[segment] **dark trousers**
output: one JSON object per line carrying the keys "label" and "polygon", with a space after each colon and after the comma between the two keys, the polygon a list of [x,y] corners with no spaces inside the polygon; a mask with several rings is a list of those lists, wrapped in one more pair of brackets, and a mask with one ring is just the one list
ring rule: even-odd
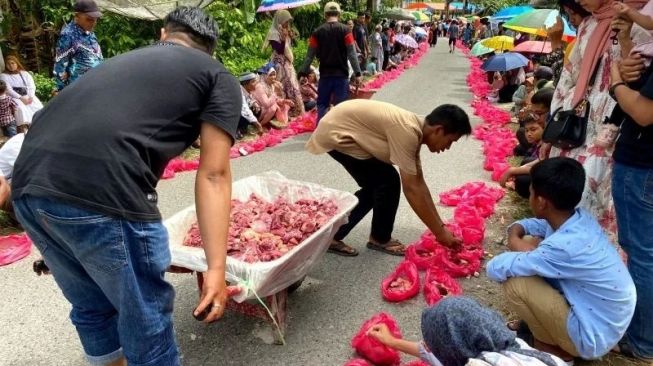
{"label": "dark trousers", "polygon": [[361,189],[354,193],[359,201],[357,205],[352,211],[349,217],[349,222],[341,227],[334,237],[335,240],[343,240],[349,233],[369,212],[373,210],[371,237],[383,244],[390,240],[398,207],[401,190],[401,182],[397,170],[391,165],[374,158],[361,160],[334,150],[328,154],[341,164],[354,179]]}
{"label": "dark trousers", "polygon": [[[515,175],[515,190],[521,197],[525,198],[529,198],[530,194],[530,190],[531,178],[530,174],[525,174],[521,175]],[[521,166],[528,164],[536,159],[532,157],[526,157],[521,161]]]}
{"label": "dark trousers", "polygon": [[384,51],[384,58],[382,67],[384,71],[385,70],[386,70],[388,66],[390,55],[390,51],[388,50],[389,51]]}
{"label": "dark trousers", "polygon": [[318,117],[317,121],[319,122],[324,115],[325,115],[331,104],[336,105],[346,100],[349,95],[349,81],[347,77],[334,77],[326,76],[320,78],[318,84],[318,94],[317,101]]}

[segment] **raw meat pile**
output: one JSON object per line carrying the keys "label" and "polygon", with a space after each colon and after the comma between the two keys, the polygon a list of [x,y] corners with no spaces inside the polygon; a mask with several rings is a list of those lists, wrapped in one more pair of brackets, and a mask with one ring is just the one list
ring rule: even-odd
{"label": "raw meat pile", "polygon": [[[272,202],[268,202],[253,193],[247,201],[232,200],[228,245],[227,251],[230,256],[249,263],[272,261],[282,256],[307,238],[325,224],[337,213],[338,208],[333,200],[311,200],[303,199],[292,203],[283,198],[279,198]],[[197,222],[191,226],[184,240],[184,246],[202,247],[202,243]]]}

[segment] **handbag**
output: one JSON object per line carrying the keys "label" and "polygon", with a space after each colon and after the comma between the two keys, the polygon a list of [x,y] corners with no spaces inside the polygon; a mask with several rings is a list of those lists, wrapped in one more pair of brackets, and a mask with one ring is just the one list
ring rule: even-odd
{"label": "handbag", "polygon": [[21,96],[23,96],[27,95],[27,90],[26,83],[22,75],[19,71],[19,74],[25,86],[23,87],[12,87],[12,88],[15,92]]}
{"label": "handbag", "polygon": [[[568,150],[582,146],[586,139],[587,125],[589,121],[590,105],[587,95],[583,100],[578,103],[572,110],[563,110],[559,108],[552,114],[548,120],[542,136],[543,141],[563,150]],[[588,86],[587,91],[591,90],[596,79],[601,62],[599,61],[595,67]]]}

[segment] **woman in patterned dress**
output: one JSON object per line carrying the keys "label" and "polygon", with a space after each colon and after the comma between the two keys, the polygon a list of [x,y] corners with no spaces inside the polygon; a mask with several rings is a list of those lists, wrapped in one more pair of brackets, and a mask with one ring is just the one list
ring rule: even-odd
{"label": "woman in patterned dress", "polygon": [[272,61],[275,65],[277,73],[277,79],[282,83],[286,97],[293,101],[294,105],[290,111],[290,116],[297,116],[304,113],[304,108],[302,98],[296,73],[293,65],[294,57],[291,46],[292,36],[293,31],[290,27],[290,23],[293,19],[290,13],[286,10],[278,10],[275,15],[271,26],[264,41],[263,47],[264,51],[269,45],[272,49]]}
{"label": "woman in patterned dress", "polygon": [[[551,107],[552,114],[558,109],[565,110],[574,109],[585,97],[588,101],[590,110],[585,142],[582,146],[569,150],[563,150],[553,147],[550,152],[550,157],[563,156],[572,158],[582,163],[587,176],[585,189],[580,206],[590,211],[597,219],[612,239],[616,243],[616,219],[611,191],[612,154],[615,136],[610,136],[610,132],[603,124],[609,118],[616,103],[609,95],[610,63],[618,61],[630,51],[631,42],[640,43],[650,38],[649,33],[638,27],[627,27],[617,33],[618,43],[613,42],[614,33],[610,27],[615,14],[613,8],[614,0],[580,0],[579,3],[593,15],[584,19],[578,30],[575,47],[569,56],[569,63],[565,65],[556,89]],[[645,1],[625,1],[637,9],[644,5]],[[598,74],[593,85],[589,85],[590,78],[598,63]]]}

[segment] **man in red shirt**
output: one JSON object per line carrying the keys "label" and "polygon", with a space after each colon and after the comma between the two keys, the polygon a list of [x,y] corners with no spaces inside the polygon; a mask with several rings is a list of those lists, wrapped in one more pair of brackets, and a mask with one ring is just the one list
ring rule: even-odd
{"label": "man in red shirt", "polygon": [[350,29],[345,25],[339,22],[339,17],[341,12],[339,3],[330,2],[325,5],[324,11],[326,22],[316,29],[308,40],[309,48],[305,59],[300,71],[307,74],[314,57],[318,57],[319,63],[320,79],[318,85],[318,96],[317,100],[318,116],[318,122],[327,111],[331,103],[335,105],[347,99],[349,90],[349,68],[347,61],[349,60],[354,71],[357,83],[361,82],[361,71],[356,53],[354,37]]}

